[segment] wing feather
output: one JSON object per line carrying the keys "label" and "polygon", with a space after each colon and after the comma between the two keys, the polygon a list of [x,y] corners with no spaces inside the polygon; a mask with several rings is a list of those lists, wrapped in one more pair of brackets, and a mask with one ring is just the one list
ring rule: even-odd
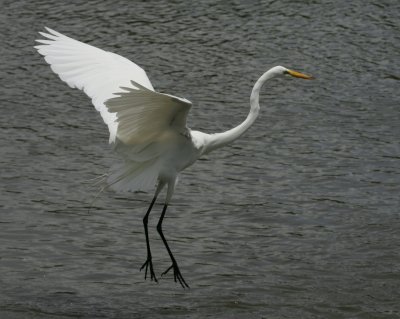
{"label": "wing feather", "polygon": [[154,185],[159,175],[162,165],[163,156],[168,152],[179,134],[187,135],[186,119],[192,104],[188,100],[166,94],[155,92],[144,70],[134,63],[123,57],[113,53],[105,51],[73,39],[53,30],[46,28],[48,33],[39,32],[45,39],[36,40],[40,43],[35,47],[50,65],[52,70],[65,82],[71,87],[81,89],[91,98],[95,107],[100,113],[110,132],[110,142],[116,142],[115,149],[123,158],[123,162],[113,167],[108,176],[108,182],[110,186],[118,190],[144,190]]}
{"label": "wing feather", "polygon": [[47,33],[39,32],[45,39],[35,40],[40,44],[34,47],[44,56],[46,62],[50,64],[52,70],[65,82],[72,88],[77,88],[84,91],[91,99],[95,107],[100,113],[104,121],[108,126],[110,133],[110,143],[115,142],[118,126],[115,114],[109,112],[104,104],[107,99],[112,98],[114,93],[120,91],[120,86],[131,86],[131,80],[150,90],[154,89],[144,70],[134,63],[121,56],[92,46],[73,39],[46,27]]}
{"label": "wing feather", "polygon": [[122,87],[124,91],[119,93],[114,97],[106,101],[106,106],[111,113],[116,113],[118,125],[117,137],[125,144],[146,144],[154,142],[169,132],[175,132],[179,134],[183,134],[187,131],[186,122],[187,116],[192,104],[188,100],[165,94],[152,91],[141,85],[131,80],[133,87]]}

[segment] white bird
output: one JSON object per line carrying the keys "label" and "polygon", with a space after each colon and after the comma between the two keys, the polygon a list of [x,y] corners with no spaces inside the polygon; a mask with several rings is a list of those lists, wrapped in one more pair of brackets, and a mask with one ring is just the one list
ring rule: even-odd
{"label": "white bird", "polygon": [[147,190],[157,184],[155,194],[143,219],[147,250],[147,257],[141,269],[145,268],[145,280],[149,269],[151,280],[157,281],[153,266],[148,233],[148,218],[157,197],[163,188],[167,185],[167,192],[162,212],[156,228],[173,263],[162,275],[173,269],[175,282],[179,281],[183,288],[189,287],[182,275],[163,233],[162,224],[168,206],[174,191],[179,173],[192,164],[201,156],[233,142],[249,129],[259,114],[259,97],[260,89],[266,81],[276,76],[285,74],[304,79],[312,79],[312,77],[280,66],[273,67],[262,75],[254,85],[250,98],[250,111],[246,119],[239,125],[225,132],[213,134],[208,134],[188,128],[186,122],[192,103],[185,99],[155,91],[144,70],[133,62],[121,56],[92,46],[73,39],[46,27],[47,33],[39,32],[45,39],[35,40],[40,43],[35,47],[57,75],[71,87],[83,90],[100,113],[110,132],[109,142],[115,144],[114,150],[122,156],[122,163],[112,167],[109,172],[107,182],[116,191],[130,191]]}

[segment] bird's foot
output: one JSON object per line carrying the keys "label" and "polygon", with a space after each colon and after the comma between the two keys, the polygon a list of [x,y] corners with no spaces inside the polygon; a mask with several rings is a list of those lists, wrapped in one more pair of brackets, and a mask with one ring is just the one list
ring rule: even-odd
{"label": "bird's foot", "polygon": [[148,257],[144,264],[141,266],[140,270],[141,272],[144,267],[145,269],[145,279],[147,279],[147,275],[149,269],[150,271],[150,277],[151,281],[159,282],[158,281],[156,277],[153,268],[152,259]]}
{"label": "bird's foot", "polygon": [[160,275],[163,276],[168,273],[172,268],[174,272],[174,280],[175,282],[179,281],[179,282],[184,289],[186,288],[190,288],[189,286],[184,279],[182,275],[176,262],[174,260],[172,264],[166,271],[165,271]]}

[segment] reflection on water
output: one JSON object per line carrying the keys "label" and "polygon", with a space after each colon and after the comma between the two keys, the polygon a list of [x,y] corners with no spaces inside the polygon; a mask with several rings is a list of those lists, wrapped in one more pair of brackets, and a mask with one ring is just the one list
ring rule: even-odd
{"label": "reflection on water", "polygon": [[[195,4],[184,2],[133,3],[126,1],[55,5],[50,1],[33,2],[17,1],[7,5],[0,14],[1,34],[1,121],[0,282],[0,315],[6,318],[179,318],[245,318],[396,318],[399,314],[399,214],[400,168],[398,87],[399,83],[398,55],[399,47],[398,5],[396,1],[269,2],[239,1],[232,3],[204,1]],[[73,37],[121,54],[142,66],[158,90],[186,97],[194,103],[189,123],[192,128],[212,132],[226,130],[244,119],[248,110],[248,97],[254,81],[269,67],[279,64],[313,74],[318,78],[313,82],[279,79],[271,81],[262,93],[260,117],[249,132],[233,145],[202,159],[183,174],[165,223],[164,229],[191,289],[185,292],[168,276],[156,284],[146,281],[138,270],[146,255],[142,219],[152,194],[121,195],[110,192],[101,193],[89,214],[88,209],[98,189],[84,182],[104,173],[115,159],[107,144],[107,130],[87,98],[78,91],[70,89],[57,78],[33,49],[33,41],[43,26],[52,27]],[[158,205],[151,218],[154,265],[158,274],[169,266],[169,259],[154,229],[162,206]]]}

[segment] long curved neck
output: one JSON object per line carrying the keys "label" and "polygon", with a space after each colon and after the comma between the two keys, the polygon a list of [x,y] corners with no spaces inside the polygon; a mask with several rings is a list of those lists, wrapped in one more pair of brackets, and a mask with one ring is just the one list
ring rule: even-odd
{"label": "long curved neck", "polygon": [[276,75],[273,69],[270,69],[259,78],[255,84],[252,90],[250,98],[250,111],[247,117],[242,123],[235,127],[227,131],[220,133],[211,134],[208,143],[207,142],[205,153],[211,152],[216,149],[231,143],[237,139],[251,127],[255,120],[258,116],[260,107],[259,104],[259,98],[260,90],[264,83]]}

